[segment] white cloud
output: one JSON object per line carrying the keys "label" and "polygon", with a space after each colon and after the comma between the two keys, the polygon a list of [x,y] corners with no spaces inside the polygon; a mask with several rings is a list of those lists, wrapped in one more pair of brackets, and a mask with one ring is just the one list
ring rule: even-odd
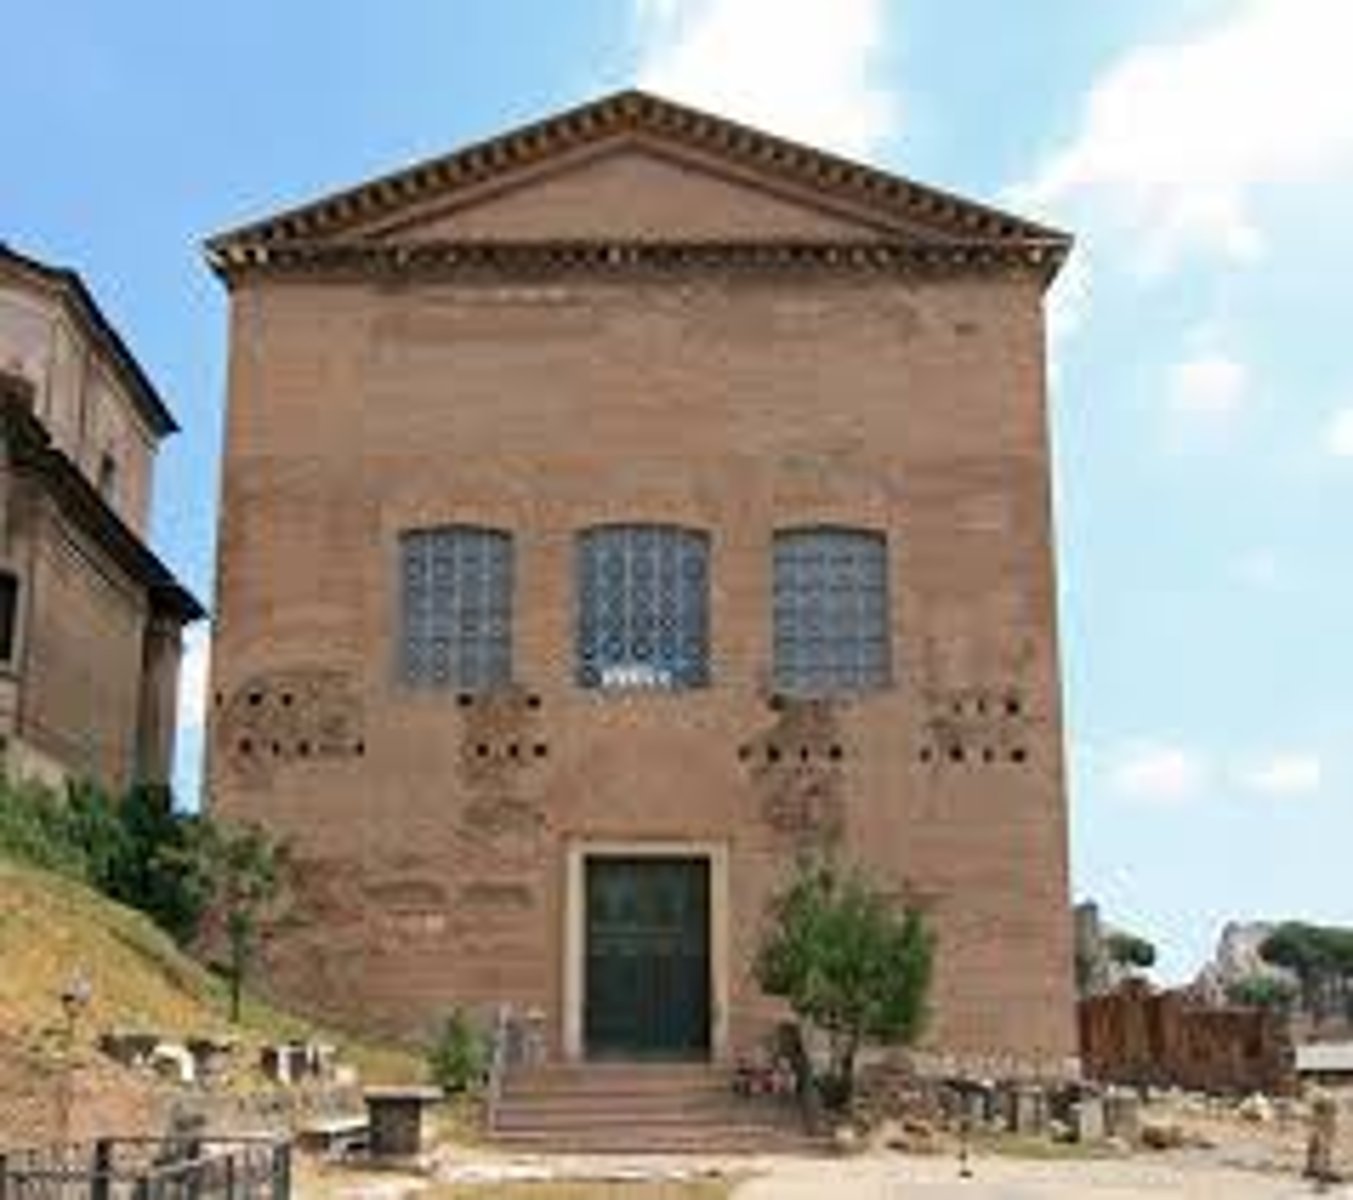
{"label": "white cloud", "polygon": [[1312,793],[1320,789],[1323,778],[1322,761],[1317,755],[1303,752],[1277,754],[1236,771],[1237,782],[1246,789],[1268,795],[1286,796]]}
{"label": "white cloud", "polygon": [[1324,781],[1323,762],[1318,754],[1307,751],[1283,751],[1247,758],[1243,755],[1214,755],[1175,741],[1138,741],[1126,743],[1103,759],[1100,770],[1111,791],[1130,800],[1166,804],[1187,802],[1218,794],[1221,785],[1264,796],[1287,797],[1318,793]]}
{"label": "white cloud", "polygon": [[1121,751],[1109,768],[1109,783],[1121,795],[1133,799],[1164,802],[1176,802],[1194,798],[1206,789],[1212,770],[1205,757],[1197,752],[1182,746],[1162,743],[1137,743]]}
{"label": "white cloud", "polygon": [[886,0],[676,0],[635,0],[640,40],[639,86],[804,141],[854,155],[869,155],[896,131],[900,107],[898,95],[881,80],[879,70],[885,43]]}
{"label": "white cloud", "polygon": [[1338,457],[1353,458],[1353,406],[1337,412],[1330,421],[1327,433],[1327,446],[1330,453]]}
{"label": "white cloud", "polygon": [[1172,413],[1179,418],[1217,422],[1233,416],[1239,409],[1248,386],[1248,373],[1245,365],[1221,352],[1206,351],[1174,364],[1170,369],[1167,399]]}
{"label": "white cloud", "polygon": [[199,623],[189,629],[185,637],[179,677],[178,730],[198,728],[204,724],[206,711],[206,697],[210,658],[210,644],[209,629],[205,623]]}
{"label": "white cloud", "polygon": [[1264,233],[1255,214],[1255,192],[1263,186],[1324,176],[1353,162],[1353,96],[1346,51],[1353,38],[1353,4],[1345,0],[1250,0],[1224,8],[1225,19],[1184,41],[1139,47],[1112,65],[1089,89],[1078,132],[1014,192],[1023,203],[1057,211],[1078,200],[1091,204],[1096,219],[1107,214],[1134,237],[1139,266],[1147,269],[1171,266],[1184,252],[1198,249],[1236,262],[1250,259],[1263,251]]}

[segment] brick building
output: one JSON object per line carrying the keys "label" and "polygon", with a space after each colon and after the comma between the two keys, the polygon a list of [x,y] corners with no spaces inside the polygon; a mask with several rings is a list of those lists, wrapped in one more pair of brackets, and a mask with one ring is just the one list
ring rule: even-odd
{"label": "brick building", "polygon": [[1065,1062],[1075,1045],[1044,371],[1043,294],[1069,247],[1065,235],[927,187],[637,92],[625,92],[221,236],[208,243],[209,262],[230,290],[230,377],[212,705],[210,803],[224,815],[259,819],[294,839],[300,867],[294,908],[273,949],[272,981],[283,993],[367,1026],[417,1030],[454,1003],[537,1009],[554,1056],[726,1055],[756,1036],[780,1011],[758,992],[748,968],[768,898],[803,847],[829,844],[930,908],[940,941],[932,1044],[949,1052]]}
{"label": "brick building", "polygon": [[36,261],[0,243],[0,746],[6,773],[51,781],[85,777],[117,790],[134,782],[167,783],[172,769],[176,698],[182,628],[202,615],[200,605],[147,546],[155,458],[160,440],[178,428],[164,401],[76,273]]}

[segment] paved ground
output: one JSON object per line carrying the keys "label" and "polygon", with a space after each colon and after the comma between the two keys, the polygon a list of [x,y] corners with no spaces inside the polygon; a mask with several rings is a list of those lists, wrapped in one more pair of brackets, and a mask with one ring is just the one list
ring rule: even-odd
{"label": "paved ground", "polygon": [[[1030,1162],[1026,1160],[994,1159],[976,1162],[972,1179],[959,1179],[955,1160],[871,1156],[859,1159],[806,1161],[781,1160],[771,1164],[769,1172],[744,1184],[735,1192],[735,1200],[964,1200],[1141,1200],[1169,1196],[1198,1200],[1283,1200],[1316,1194],[1314,1187],[1288,1176],[1271,1176],[1182,1159],[1168,1162],[1132,1160]],[[1325,1190],[1329,1198],[1353,1198],[1353,1185]]]}

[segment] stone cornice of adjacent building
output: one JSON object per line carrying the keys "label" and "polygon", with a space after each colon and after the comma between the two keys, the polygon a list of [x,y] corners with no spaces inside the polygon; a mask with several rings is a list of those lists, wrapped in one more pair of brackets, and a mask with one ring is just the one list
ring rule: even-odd
{"label": "stone cornice of adjacent building", "polygon": [[0,241],[0,269],[7,268],[14,273],[57,295],[75,324],[102,353],[113,371],[129,394],[138,411],[158,438],[177,432],[180,428],[168,406],[136,358],[103,312],[78,272],[68,268],[53,266],[27,256]]}
{"label": "stone cornice of adjacent building", "polygon": [[28,380],[0,370],[0,434],[4,441],[9,464],[16,472],[33,474],[66,514],[82,529],[139,585],[147,589],[154,617],[166,616],[186,624],[206,616],[203,606],[98,493],[74,462],[53,443],[49,433],[33,410],[33,388]]}
{"label": "stone cornice of adjacent building", "polygon": [[[219,235],[205,243],[209,263],[228,283],[244,272],[449,270],[509,268],[528,272],[711,268],[754,269],[805,268],[952,271],[974,266],[1034,268],[1046,281],[1053,277],[1071,247],[1070,235],[929,186],[643,92],[621,92]],[[362,234],[438,204],[477,194],[582,149],[628,139],[722,164],[776,191],[796,193],[873,224],[880,237],[843,241],[583,242],[430,242],[417,245],[371,243]]]}

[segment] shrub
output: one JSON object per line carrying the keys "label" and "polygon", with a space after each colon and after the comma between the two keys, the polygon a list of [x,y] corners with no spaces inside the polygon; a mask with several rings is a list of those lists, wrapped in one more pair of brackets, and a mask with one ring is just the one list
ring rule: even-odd
{"label": "shrub", "polygon": [[162,787],[136,787],[117,799],[88,782],[72,783],[61,791],[33,781],[0,781],[0,853],[85,883],[117,901],[143,911],[180,942],[188,942],[196,932],[209,895],[184,853],[191,829],[203,820],[174,812],[170,790]]}
{"label": "shrub", "polygon": [[465,1012],[458,1006],[447,1015],[428,1053],[428,1068],[431,1081],[449,1094],[472,1090],[482,1084],[487,1068],[488,1051],[485,1038],[475,1027]]}
{"label": "shrub", "polygon": [[72,788],[65,793],[36,782],[0,783],[0,850],[16,859],[93,884],[99,868],[91,861],[91,852],[100,853],[101,840],[98,829],[102,815],[94,807],[87,789]]}

